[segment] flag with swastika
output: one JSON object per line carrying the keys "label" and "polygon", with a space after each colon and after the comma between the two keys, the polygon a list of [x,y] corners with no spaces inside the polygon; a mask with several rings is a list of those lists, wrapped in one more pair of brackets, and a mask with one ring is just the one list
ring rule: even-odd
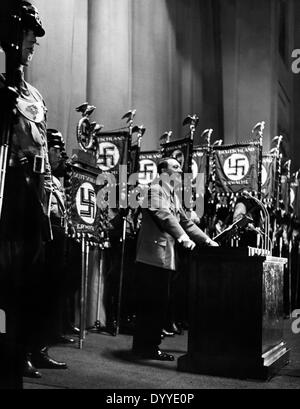
{"label": "flag with swastika", "polygon": [[207,174],[208,154],[207,149],[204,147],[196,147],[193,149],[192,160],[191,169],[193,177],[193,180],[195,180],[197,176],[197,175],[202,174],[204,175],[204,179],[206,182]]}
{"label": "flag with swastika", "polygon": [[140,148],[138,144],[131,146],[130,153],[130,174],[137,173],[139,170],[139,162]]}
{"label": "flag with swastika", "polygon": [[275,197],[275,192],[276,170],[276,156],[269,154],[263,154],[262,164],[261,181],[261,188],[262,198],[266,201],[272,203]]}
{"label": "flag with swastika", "polygon": [[204,210],[204,203],[205,199],[206,187],[208,179],[208,173],[207,175],[209,156],[207,148],[203,147],[194,147],[193,151],[192,160],[191,170],[192,176],[193,190],[196,198],[198,198],[198,203],[203,204],[197,213],[199,217],[202,217]]}
{"label": "flag with swastika", "polygon": [[157,171],[157,165],[159,161],[161,158],[161,153],[157,151],[148,151],[146,152],[141,152],[139,156],[139,165],[138,180],[140,185],[145,185],[145,186],[153,182],[157,176],[158,172]]}
{"label": "flag with swastika", "polygon": [[259,168],[259,162],[260,148],[258,144],[241,144],[237,145],[213,147],[213,159],[214,187],[216,193],[223,194],[240,193],[245,190],[249,191],[258,192],[259,186],[258,180]]}
{"label": "flag with swastika", "polygon": [[109,173],[114,175],[117,181],[119,178],[119,170],[121,165],[128,165],[130,159],[129,152],[131,144],[131,139],[128,131],[114,131],[110,132],[102,132],[98,133],[97,138],[98,147],[97,154],[97,167],[104,173]]}
{"label": "flag with swastika", "polygon": [[193,142],[190,137],[182,140],[173,141],[168,143],[162,144],[162,157],[172,157],[176,159],[180,164],[184,173],[190,173],[191,171],[192,160],[193,150]]}
{"label": "flag with swastika", "polygon": [[97,193],[99,188],[96,183],[98,173],[76,166],[72,166],[70,177],[70,198],[68,207],[70,208],[69,214],[70,222],[77,233],[87,233],[97,238],[99,234],[99,226],[101,226],[101,211],[97,205]]}

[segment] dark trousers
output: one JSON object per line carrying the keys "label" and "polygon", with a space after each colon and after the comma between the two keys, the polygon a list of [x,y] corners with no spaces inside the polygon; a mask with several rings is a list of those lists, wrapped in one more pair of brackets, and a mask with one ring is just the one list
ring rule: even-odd
{"label": "dark trousers", "polygon": [[[41,324],[44,320],[43,299],[43,293],[45,286],[43,270],[44,266],[44,247],[42,239],[42,227],[41,210],[36,196],[28,186],[21,168],[8,168],[4,193],[4,199],[0,224],[0,309],[6,313],[6,334],[0,334],[0,388],[11,387],[20,387],[25,354],[39,349],[43,343],[43,334],[41,330]],[[38,193],[41,180],[37,176],[32,178]]]}
{"label": "dark trousers", "polygon": [[136,325],[133,340],[133,350],[136,352],[151,353],[156,351],[161,342],[161,335],[166,316],[169,298],[169,293],[171,270],[161,268],[141,263],[137,265],[136,281],[137,295],[137,304]]}
{"label": "dark trousers", "polygon": [[[110,326],[116,318],[118,314],[118,302],[120,279],[121,260],[122,252],[122,246],[120,242],[113,241],[110,249],[106,250],[106,260],[109,260],[108,266],[105,278],[105,289],[104,300],[107,318],[107,325]],[[123,280],[120,311],[121,325],[126,323],[126,320],[136,314],[136,291],[135,287],[136,265],[135,261],[136,245],[136,239],[128,238],[125,243],[125,250],[123,272]]]}
{"label": "dark trousers", "polygon": [[47,337],[47,344],[55,342],[59,336],[66,334],[70,329],[71,324],[75,324],[75,293],[80,289],[81,271],[81,246],[72,239],[67,238],[63,227],[52,224],[53,237],[53,241],[46,244],[46,254],[45,279],[47,283],[47,287],[44,296],[44,301],[46,305],[46,322],[45,333]]}
{"label": "dark trousers", "polygon": [[45,268],[45,280],[47,284],[44,293],[44,303],[46,308],[45,325],[44,331],[48,345],[50,344],[58,338],[58,336],[64,334],[64,324],[63,319],[64,305],[64,301],[66,297],[66,238],[64,230],[61,226],[52,225],[53,237],[52,241],[46,244],[45,259],[46,259]]}
{"label": "dark trousers", "polygon": [[[27,353],[37,351],[43,346],[44,338],[42,327],[44,322],[43,291],[44,286],[42,264],[43,266],[43,247],[41,243],[27,242],[0,242],[0,308],[6,313],[6,333],[0,337],[0,389],[5,387],[14,389],[19,387],[23,371],[24,358]],[[12,386],[15,382],[17,386]]]}

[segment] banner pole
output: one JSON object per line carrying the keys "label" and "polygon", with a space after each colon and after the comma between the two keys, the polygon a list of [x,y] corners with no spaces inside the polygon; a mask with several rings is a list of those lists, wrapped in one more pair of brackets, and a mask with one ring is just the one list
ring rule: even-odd
{"label": "banner pole", "polygon": [[85,294],[85,273],[86,257],[85,246],[86,248],[85,238],[85,234],[82,234],[81,241],[81,282],[80,303],[80,324],[79,345],[79,349],[82,349],[83,345],[84,335],[85,330],[84,325],[84,316],[85,308],[84,304],[85,302],[84,298]]}
{"label": "banner pole", "polygon": [[211,159],[212,154],[211,137],[213,132],[213,128],[203,132],[202,137],[206,131],[207,135],[207,149],[206,153],[207,157],[206,164],[206,175],[205,188],[204,199],[205,197],[204,204],[204,214],[206,219],[205,228],[206,234],[210,234],[209,228],[210,224],[209,215],[209,201],[210,195],[209,190],[209,186],[211,179],[210,170],[212,157]]}
{"label": "banner pole", "polygon": [[100,248],[99,259],[99,270],[98,279],[97,298],[97,310],[96,315],[95,328],[99,331],[101,327],[100,316],[100,303],[101,291],[103,274],[104,256],[104,250],[101,244],[99,247]]}
{"label": "banner pole", "polygon": [[127,216],[123,217],[122,238],[121,256],[120,277],[119,283],[118,302],[117,311],[116,324],[115,335],[118,335],[120,330],[121,312],[122,292],[124,273],[125,252],[126,228],[127,226]]}
{"label": "banner pole", "polygon": [[86,241],[85,250],[85,259],[84,278],[84,311],[83,320],[84,326],[83,339],[87,338],[86,337],[87,331],[86,332],[87,324],[86,326],[87,316],[87,303],[88,283],[88,277],[89,259],[90,243],[87,239]]}
{"label": "banner pole", "polygon": [[[119,287],[118,294],[117,312],[116,321],[116,326],[113,335],[118,335],[120,330],[121,313],[121,309],[123,285],[124,270],[125,254],[126,226],[127,228],[127,214],[123,217],[122,234],[121,260],[120,269]],[[122,119],[128,118],[129,140],[131,145],[131,140],[133,133],[133,124],[134,118],[136,114],[136,110],[132,110],[125,114]],[[129,146],[127,146],[127,157],[128,159]],[[124,210],[127,213],[128,207]],[[128,178],[128,173],[127,176]],[[126,193],[127,195],[127,190]],[[128,200],[128,195],[127,198]]]}

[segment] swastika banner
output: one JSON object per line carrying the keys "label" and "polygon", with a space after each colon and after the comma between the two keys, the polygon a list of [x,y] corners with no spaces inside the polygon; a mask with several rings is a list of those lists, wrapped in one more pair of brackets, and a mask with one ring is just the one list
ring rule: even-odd
{"label": "swastika banner", "polygon": [[216,193],[223,194],[233,193],[237,194],[245,190],[258,192],[258,173],[260,146],[253,144],[214,147],[213,154],[215,189]]}
{"label": "swastika banner", "polygon": [[139,173],[138,178],[140,186],[141,185],[147,185],[153,182],[157,176],[157,164],[161,158],[162,156],[160,152],[156,151],[149,151],[147,152],[141,152],[139,156]]}
{"label": "swastika banner", "polygon": [[140,147],[137,145],[133,145],[135,146],[131,146],[130,153],[130,174],[137,173],[139,170],[139,163]]}
{"label": "swastika banner", "polygon": [[193,141],[189,138],[170,142],[162,145],[162,157],[173,157],[178,160],[181,165],[183,172],[187,173],[191,173],[192,158],[193,150]]}
{"label": "swastika banner", "polygon": [[97,155],[97,166],[102,172],[107,173],[113,174],[118,181],[119,175],[119,165],[127,165],[130,160],[129,152],[131,144],[131,139],[128,131],[119,131],[117,132],[102,132],[97,135],[98,148]]}
{"label": "swastika banner", "polygon": [[206,191],[207,175],[207,167],[209,159],[207,149],[203,147],[195,147],[193,151],[192,160],[192,164],[191,168],[193,177],[193,186],[198,202],[198,206],[197,213],[199,217],[202,217],[204,213],[204,200]]}
{"label": "swastika banner", "polygon": [[73,226],[78,233],[88,233],[98,238],[98,229],[101,224],[101,212],[97,205],[97,194],[98,188],[96,184],[97,173],[93,173],[82,168],[76,167],[72,167],[71,184],[71,213],[70,211],[71,222]]}
{"label": "swastika banner", "polygon": [[206,178],[207,168],[208,154],[206,149],[202,147],[196,147],[193,149],[191,170],[192,170],[193,178],[194,179],[196,178],[198,174],[202,174],[205,175],[205,180]]}
{"label": "swastika banner", "polygon": [[272,201],[275,197],[275,191],[276,169],[276,158],[274,155],[268,154],[264,154],[263,157],[262,163],[261,184],[261,188],[262,198],[268,201]]}

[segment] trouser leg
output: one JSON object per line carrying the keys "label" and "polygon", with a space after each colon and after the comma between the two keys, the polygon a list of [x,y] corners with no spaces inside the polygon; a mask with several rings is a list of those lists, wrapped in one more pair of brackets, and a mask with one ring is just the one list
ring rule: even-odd
{"label": "trouser leg", "polygon": [[139,263],[137,273],[137,307],[136,326],[133,341],[133,349],[145,352],[153,352],[157,349],[161,342],[161,336],[169,299],[169,290],[170,272],[171,271]]}

